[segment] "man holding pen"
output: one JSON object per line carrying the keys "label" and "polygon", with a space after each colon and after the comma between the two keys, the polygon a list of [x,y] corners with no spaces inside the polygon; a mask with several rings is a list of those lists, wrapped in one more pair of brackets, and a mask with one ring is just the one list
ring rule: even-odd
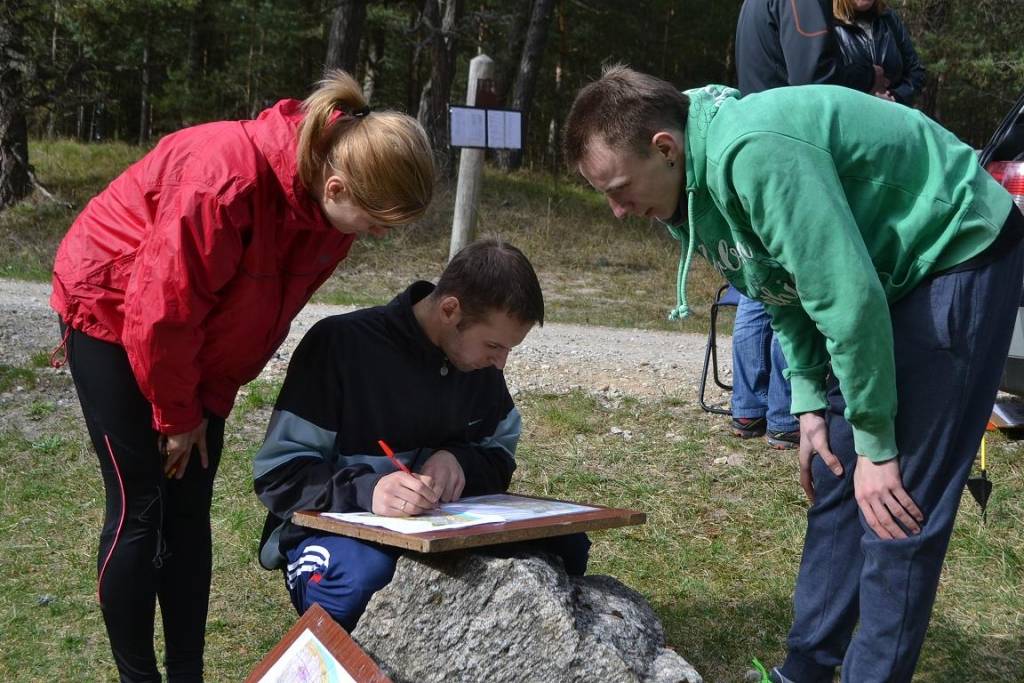
{"label": "man holding pen", "polygon": [[[292,602],[300,614],[316,601],[349,631],[354,628],[372,594],[390,582],[401,550],[292,525],[288,519],[298,510],[345,512],[363,510],[386,516],[414,516],[465,496],[505,492],[516,465],[514,455],[520,432],[520,418],[501,373],[511,349],[521,343],[535,324],[543,324],[543,295],[531,264],[517,248],[491,239],[467,246],[448,264],[437,285],[417,281],[387,305],[320,320],[307,334],[295,351],[263,444],[254,462],[255,491],[269,511],[261,543],[260,562],[267,569],[283,568]],[[561,556],[569,573],[585,572],[589,542],[584,534],[537,541],[533,547]]]}

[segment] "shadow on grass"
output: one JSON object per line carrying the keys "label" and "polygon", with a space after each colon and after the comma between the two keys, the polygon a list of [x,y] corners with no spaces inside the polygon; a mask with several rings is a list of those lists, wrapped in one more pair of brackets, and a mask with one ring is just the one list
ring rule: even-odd
{"label": "shadow on grass", "polygon": [[[966,631],[962,624],[941,614],[933,614],[922,656],[915,675],[915,681],[979,681],[1016,683],[1024,679],[1024,633],[987,634],[983,635]],[[984,615],[978,614],[978,621],[985,622]]]}
{"label": "shadow on grass", "polygon": [[[751,668],[751,658],[756,657],[767,666],[779,665],[786,655],[786,639],[790,625],[791,605],[790,596],[779,593],[765,596],[760,600],[734,603],[727,600],[705,599],[683,600],[676,604],[655,603],[654,607],[665,625],[667,641],[710,682],[742,680],[743,673]],[[1020,634],[981,634],[969,631],[961,624],[940,614],[934,614],[913,680],[917,682],[972,681],[1016,683],[1022,680],[1024,664],[1024,637]]]}
{"label": "shadow on grass", "polygon": [[785,653],[785,637],[788,630],[791,606],[789,596],[779,592],[753,600],[734,601],[723,598],[685,598],[674,604],[655,603],[654,607],[664,623],[667,643],[696,668],[707,682],[742,680],[745,671],[751,668],[751,658],[756,657],[767,665],[780,662]]}

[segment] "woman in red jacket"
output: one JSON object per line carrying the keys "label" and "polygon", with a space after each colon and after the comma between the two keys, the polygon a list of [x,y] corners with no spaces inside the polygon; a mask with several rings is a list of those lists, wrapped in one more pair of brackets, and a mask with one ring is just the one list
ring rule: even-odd
{"label": "woman in red jacket", "polygon": [[169,681],[201,680],[205,628],[211,573],[210,509],[213,481],[223,444],[224,424],[240,386],[255,378],[287,334],[289,323],[345,256],[358,234],[378,235],[421,216],[431,200],[435,172],[429,142],[416,120],[396,112],[370,112],[356,82],[344,72],[333,72],[305,102],[283,100],[254,120],[210,123],[171,133],[88,204],[60,244],[55,263],[51,304],[60,316],[67,356],[92,442],[98,454],[106,493],[106,512],[98,552],[98,596],[121,681],[160,681],[153,645],[155,603],[159,599],[166,643],[165,663]]}

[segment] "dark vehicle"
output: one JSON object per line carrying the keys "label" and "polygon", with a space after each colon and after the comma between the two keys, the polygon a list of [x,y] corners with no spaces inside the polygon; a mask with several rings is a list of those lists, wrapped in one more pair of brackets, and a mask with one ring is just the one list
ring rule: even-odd
{"label": "dark vehicle", "polygon": [[[980,153],[979,160],[983,167],[1012,194],[1018,207],[1024,212],[1024,94],[1022,94],[988,143]],[[1000,388],[1004,391],[1024,396],[1024,300],[1018,312],[1010,349]]]}

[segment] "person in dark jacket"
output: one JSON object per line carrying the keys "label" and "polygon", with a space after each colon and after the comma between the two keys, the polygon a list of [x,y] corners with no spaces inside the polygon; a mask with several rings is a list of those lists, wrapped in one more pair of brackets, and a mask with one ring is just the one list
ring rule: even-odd
{"label": "person in dark jacket", "polygon": [[[306,334],[293,355],[264,442],[254,461],[254,489],[269,512],[261,541],[260,562],[266,569],[282,569],[293,604],[300,615],[316,601],[350,632],[373,594],[391,580],[401,550],[294,525],[289,520],[297,510],[332,512],[368,511],[385,516],[414,516],[461,497],[505,492],[516,465],[514,456],[520,433],[520,416],[508,392],[502,371],[511,349],[520,344],[535,324],[543,324],[543,297],[534,270],[522,252],[507,243],[489,240],[471,244],[456,255],[435,285],[417,281],[387,305],[322,319]],[[569,574],[583,574],[590,542],[582,533],[531,544],[537,548],[561,557]],[[398,470],[379,448],[378,439],[390,445],[411,473]]]}
{"label": "person in dark jacket", "polygon": [[212,555],[210,511],[214,478],[223,444],[224,424],[240,386],[256,377],[288,332],[289,323],[345,256],[357,234],[378,235],[421,216],[432,198],[434,171],[429,141],[416,120],[398,112],[370,112],[356,82],[344,72],[332,72],[306,101],[283,100],[254,120],[208,123],[170,134],[87,204],[61,243],[55,259],[51,304],[60,317],[64,347],[107,492],[105,517],[99,543],[97,594],[121,681],[160,681],[153,644],[155,605],[159,599],[164,628],[167,678],[172,681],[201,681]]}
{"label": "person in dark jacket", "polygon": [[[745,0],[741,8],[736,31],[736,61],[740,92],[744,96],[779,87],[817,83],[842,85],[867,92],[885,84],[870,63],[847,63],[841,58],[832,29],[832,11],[829,0]],[[770,326],[770,318],[761,303],[740,294],[733,334],[733,379],[731,432],[742,439],[765,436],[769,446],[779,449],[795,449],[799,441],[798,422],[791,412],[791,387],[785,376],[786,360]]]}
{"label": "person in dark jacket", "polygon": [[844,64],[849,68],[868,66],[880,68],[885,80],[873,92],[876,96],[910,106],[923,87],[926,72],[913,46],[909,35],[899,16],[887,6],[884,0],[833,0],[833,10],[836,21],[835,33]]}

